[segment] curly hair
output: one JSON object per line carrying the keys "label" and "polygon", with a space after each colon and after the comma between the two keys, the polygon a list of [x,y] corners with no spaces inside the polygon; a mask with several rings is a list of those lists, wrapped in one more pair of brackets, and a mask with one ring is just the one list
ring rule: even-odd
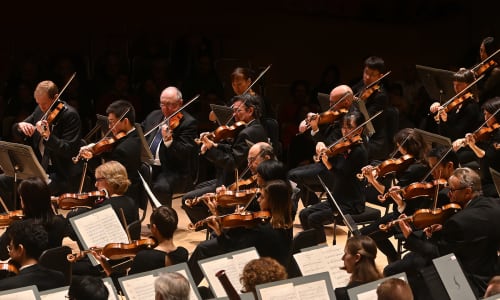
{"label": "curly hair", "polygon": [[112,189],[107,192],[110,194],[117,194],[122,195],[126,192],[128,188],[131,183],[128,177],[127,172],[124,166],[120,163],[116,161],[109,161],[97,167],[95,171],[96,177],[102,177],[108,184],[110,189]]}
{"label": "curly hair", "polygon": [[282,280],[287,279],[288,275],[284,266],[274,259],[269,257],[263,257],[258,259],[254,259],[250,261],[246,264],[240,277],[240,281],[242,285],[245,292],[253,292],[255,295],[255,286],[260,284]]}

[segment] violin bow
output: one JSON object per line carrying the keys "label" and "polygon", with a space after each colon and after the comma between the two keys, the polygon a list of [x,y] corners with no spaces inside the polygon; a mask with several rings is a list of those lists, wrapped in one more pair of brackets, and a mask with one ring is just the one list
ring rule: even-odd
{"label": "violin bow", "polygon": [[40,121],[46,119],[48,115],[51,111],[54,105],[58,101],[65,90],[69,85],[72,81],[76,75],[76,72],[74,72],[65,85],[61,90],[58,95],[58,96],[55,101],[53,101],[49,108],[44,114],[41,118]]}
{"label": "violin bow", "polygon": [[[267,71],[271,68],[272,64],[269,64],[258,76],[249,86],[241,95],[243,95],[249,92],[252,87],[260,80]],[[229,118],[227,122],[225,123],[226,127],[234,118],[234,113],[231,118]],[[243,105],[247,104],[246,103],[246,99],[244,103],[243,101]]]}
{"label": "violin bow", "polygon": [[363,94],[363,92],[369,89],[379,83],[393,71],[388,71],[381,77],[375,81],[366,86],[366,87],[356,94],[355,97],[358,98]]}
{"label": "violin bow", "polygon": [[349,214],[343,214],[342,210],[334,198],[331,192],[324,182],[321,178],[321,177],[318,173],[317,177],[324,189],[328,194],[329,196],[329,201],[333,202],[339,213],[343,219],[345,224],[352,233],[354,235],[361,235],[360,231],[358,229],[356,224],[352,218]]}
{"label": "violin bow", "polygon": [[148,184],[145,180],[140,172],[138,170],[139,176],[140,178],[146,191],[148,195],[155,207],[156,208],[158,208],[163,205],[161,204],[152,192]]}
{"label": "violin bow", "polygon": [[164,120],[155,126],[146,133],[144,135],[145,137],[152,133],[154,131],[159,127],[163,125],[164,124],[168,123],[171,117],[176,115],[179,112],[196,100],[200,97],[200,94],[198,94],[190,100],[185,104],[178,109]]}
{"label": "violin bow", "polygon": [[499,52],[500,54],[500,49],[499,49],[496,51],[491,55],[482,61],[471,69],[472,72],[475,73],[477,72],[477,68],[478,69],[486,63],[493,59]]}
{"label": "violin bow", "polygon": [[126,110],[115,123],[106,133],[103,137],[103,139],[109,135],[116,126],[118,123],[118,122],[122,121],[122,120],[125,116],[130,110],[131,109],[130,107],[126,109]]}
{"label": "violin bow", "polygon": [[127,235],[130,244],[132,241],[128,227],[128,225],[125,216],[123,208],[120,208],[120,216],[124,225],[125,231]]}
{"label": "violin bow", "polygon": [[446,107],[456,99],[462,96],[463,95],[472,87],[479,81],[484,78],[484,75],[482,75],[476,79],[471,83],[465,87],[462,91],[458,92],[457,94],[447,101],[440,106],[442,107],[438,110],[437,114],[438,113],[446,109]]}

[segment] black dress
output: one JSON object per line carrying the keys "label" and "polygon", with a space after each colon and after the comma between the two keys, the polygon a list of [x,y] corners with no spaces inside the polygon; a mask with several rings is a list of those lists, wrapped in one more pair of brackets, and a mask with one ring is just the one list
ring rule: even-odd
{"label": "black dress", "polygon": [[173,266],[174,265],[183,262],[187,262],[189,253],[186,248],[182,247],[177,247],[177,249],[173,251],[168,253],[160,250],[152,249],[143,250],[137,253],[134,259],[130,270],[128,274],[134,274],[148,271],[160,268],[165,267],[165,262],[167,255]]}

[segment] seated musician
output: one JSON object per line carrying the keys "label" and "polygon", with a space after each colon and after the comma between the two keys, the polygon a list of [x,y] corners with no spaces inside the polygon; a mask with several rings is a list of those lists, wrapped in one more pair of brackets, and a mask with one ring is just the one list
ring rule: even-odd
{"label": "seated musician", "polygon": [[[320,173],[323,179],[329,186],[333,186],[333,179],[331,175],[322,163],[313,163],[295,168],[289,171],[288,177],[292,182],[296,183],[300,191],[299,195],[302,200],[304,207],[318,203],[319,200],[315,192],[321,189],[316,177]],[[326,148],[329,145],[333,143],[342,137],[341,129],[342,123],[342,116],[338,117],[336,120],[329,124],[321,125],[321,115],[309,113],[307,119],[299,127],[299,132],[305,132],[308,123],[310,129],[310,133],[314,142],[316,142],[316,155],[320,155]],[[348,110],[355,107],[351,106],[353,99],[353,93],[350,87],[346,85],[341,85],[334,88],[330,94],[330,103],[331,109],[325,113],[332,113],[336,112],[341,114],[342,109],[344,114]],[[294,206],[298,206],[297,202]]]}
{"label": "seated musician", "polygon": [[[480,172],[483,195],[490,197],[498,197],[498,193],[494,184],[492,176],[490,172],[490,168],[500,172],[500,133],[498,121],[500,117],[497,117],[500,106],[500,97],[494,97],[483,104],[482,108],[485,121],[486,122],[485,127],[478,129],[472,133],[467,133],[464,138],[460,138],[453,142],[454,150],[459,152],[462,147],[467,146],[472,150],[479,160],[480,164]],[[485,130],[485,134],[480,134],[481,130]]]}
{"label": "seated musician", "polygon": [[[136,206],[141,208],[140,197],[140,189],[142,185],[138,173],[141,163],[141,156],[142,146],[140,138],[135,128],[135,110],[130,102],[123,100],[117,100],[110,104],[106,111],[108,115],[109,127],[114,138],[110,142],[105,138],[96,143],[85,146],[80,149],[79,157],[83,159],[89,160],[100,154],[105,161],[113,160],[122,164],[126,169],[128,178],[131,182],[127,190],[126,194],[136,201]],[[96,166],[100,164],[96,159],[92,164]]]}
{"label": "seated musician", "polygon": [[[481,125],[480,110],[478,103],[478,99],[475,99],[473,93],[466,92],[462,98],[465,100],[455,108],[449,111],[438,102],[433,103],[430,107],[430,112],[436,114],[434,118],[438,124],[438,133],[449,138],[454,141],[460,138],[464,138],[466,134],[472,132]],[[465,68],[462,68],[454,74],[453,81],[453,85],[454,89],[457,94],[463,91],[468,85],[474,81],[474,74]],[[471,150],[467,148],[461,148],[457,153],[460,164],[469,164],[477,168],[476,158]]]}
{"label": "seated musician", "polygon": [[[67,223],[65,218],[60,215],[55,215],[51,205],[50,191],[48,185],[41,179],[37,177],[24,179],[19,185],[17,190],[21,200],[22,211],[11,212],[15,214],[19,213],[20,217],[26,220],[38,220],[44,227],[48,234],[48,247],[51,248],[61,246],[64,238],[67,232]],[[9,255],[7,251],[7,247],[10,241],[9,234],[9,227],[5,233],[0,238],[0,259],[4,260],[8,259]],[[17,218],[13,217],[9,219],[13,221]]]}
{"label": "seated musician", "polygon": [[184,110],[173,115],[177,111],[183,106],[183,101],[181,92],[175,87],[167,87],[162,92],[160,96],[160,109],[150,113],[142,123],[143,128],[147,132],[168,118],[169,123],[159,127],[150,134],[147,138],[148,143],[155,159],[161,162],[161,166],[153,165],[153,170],[152,191],[162,204],[171,206],[172,196],[175,193],[180,193],[191,187],[194,178],[197,150],[194,140],[197,136],[197,121],[188,113]]}
{"label": "seated musician", "polygon": [[[133,274],[152,270],[188,261],[188,251],[183,247],[174,245],[173,235],[177,228],[178,220],[177,212],[168,206],[161,206],[153,211],[150,217],[150,227],[152,236],[158,243],[154,249],[148,249],[140,250],[134,258],[133,262],[128,274]],[[107,276],[112,276],[112,269],[103,255],[98,255],[94,252],[94,256],[98,259],[103,269]]]}
{"label": "seated musician", "polygon": [[[399,131],[394,138],[394,142],[398,150],[402,157],[395,159],[393,163],[389,160],[384,161],[376,167],[371,165],[364,166],[361,170],[367,181],[370,184],[382,195],[390,191],[398,190],[407,186],[412,183],[422,181],[429,170],[424,160],[427,146],[422,137],[418,132],[411,128],[406,128]],[[394,234],[392,231],[388,233],[379,231],[379,224],[386,223],[391,220],[395,219],[402,213],[412,214],[416,210],[420,208],[427,208],[433,203],[420,197],[409,201],[403,201],[403,198],[394,196],[394,200],[397,205],[392,213],[388,213],[377,222],[360,230],[362,234],[369,235],[374,239],[380,251],[386,255],[390,263],[398,259],[398,255],[394,247],[388,238]],[[394,166],[398,171],[390,175],[398,185],[391,188],[382,184],[380,181],[384,171],[382,167],[390,164]],[[401,163],[408,160],[411,164]],[[397,162],[401,162],[400,167]],[[386,201],[385,196],[382,201]]]}
{"label": "seated musician", "polygon": [[291,195],[291,190],[289,184],[282,180],[276,180],[270,181],[262,188],[259,203],[262,213],[267,212],[270,214],[270,221],[264,223],[260,222],[256,225],[250,228],[238,227],[228,229],[224,228],[224,221],[223,217],[212,217],[207,220],[208,224],[214,231],[217,237],[200,243],[196,248],[190,258],[188,264],[194,280],[198,285],[204,277],[198,263],[200,260],[229,252],[243,249],[254,246],[261,257],[268,256],[273,258],[283,265],[287,265],[288,263],[292,237],[292,229],[293,221],[291,215],[292,206]]}
{"label": "seated musician", "polygon": [[398,222],[406,240],[406,246],[409,250],[417,252],[429,260],[454,252],[477,298],[484,295],[488,281],[496,274],[498,265],[498,247],[500,240],[500,204],[497,199],[481,196],[481,184],[479,175],[470,168],[457,168],[448,180],[450,202],[458,204],[463,208],[456,213],[451,215],[448,219],[442,220],[441,224],[431,224],[423,230],[429,239],[421,239],[415,235],[408,221]]}
{"label": "seated musician", "polygon": [[[356,178],[356,174],[362,167],[368,163],[367,152],[360,138],[360,142],[354,142],[343,152],[329,158],[326,153],[321,156],[322,161],[330,171],[333,177],[333,186],[330,186],[332,194],[344,214],[358,214],[363,212],[365,207],[365,198],[362,188],[362,183]],[[334,223],[334,213],[337,209],[331,201],[323,201],[305,208],[299,214],[300,221],[304,230],[311,228],[323,230],[323,225]],[[353,138],[361,133],[362,127],[358,129],[358,132],[351,132],[363,122],[363,116],[357,110],[346,114],[343,119],[342,128],[342,134],[344,137]]]}
{"label": "seated musician", "polygon": [[20,272],[15,276],[5,278],[0,280],[0,290],[8,290],[32,285],[36,285],[39,291],[61,287],[65,285],[65,277],[61,272],[44,268],[38,264],[38,259],[43,252],[49,248],[48,244],[49,240],[48,234],[43,225],[33,218],[28,220],[19,220],[11,224],[7,232],[9,242],[7,248],[10,258],[19,268]]}
{"label": "seated musician", "polygon": [[[199,184],[196,189],[185,194],[182,199],[182,208],[183,208],[193,224],[207,216],[207,209],[201,204],[190,207],[186,204],[186,200],[201,196],[207,193],[212,193],[216,191],[216,187],[223,185],[227,186],[235,181],[235,169],[241,172],[246,164],[246,160],[250,146],[248,143],[267,142],[267,135],[265,130],[258,120],[260,113],[260,103],[259,99],[248,94],[233,97],[234,121],[244,125],[240,130],[235,136],[232,142],[224,141],[216,143],[208,137],[210,136],[202,133],[201,144],[201,152],[207,160],[213,163],[216,168],[216,178]],[[235,126],[233,130],[239,130]]]}

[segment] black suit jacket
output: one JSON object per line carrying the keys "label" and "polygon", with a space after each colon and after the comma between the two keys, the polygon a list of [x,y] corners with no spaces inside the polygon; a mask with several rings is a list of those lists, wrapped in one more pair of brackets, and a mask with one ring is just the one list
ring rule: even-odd
{"label": "black suit jacket", "polygon": [[[194,141],[198,134],[198,123],[196,119],[188,113],[182,110],[183,117],[180,121],[179,125],[172,131],[173,139],[171,145],[167,148],[163,142],[160,142],[159,156],[161,164],[161,171],[167,173],[174,172],[180,175],[187,176],[193,175],[196,168],[197,145]],[[155,110],[149,114],[142,124],[142,126],[146,132],[150,130],[157,125],[163,120],[164,116],[161,110]],[[155,130],[147,137],[148,145],[150,145],[157,131]]]}
{"label": "black suit jacket", "polygon": [[57,288],[65,285],[65,277],[61,272],[45,268],[37,264],[35,264],[24,269],[20,271],[18,275],[0,280],[0,290],[6,290],[18,288],[32,285],[36,285],[39,291]]}
{"label": "black suit jacket", "polygon": [[238,133],[233,143],[219,143],[217,147],[213,147],[205,153],[206,158],[213,163],[218,170],[217,181],[217,186],[223,185],[228,185],[235,181],[234,173],[236,168],[241,172],[247,167],[247,157],[250,146],[247,142],[248,141],[252,143],[263,142],[267,142],[268,140],[267,134],[264,128],[258,120],[254,120]]}

